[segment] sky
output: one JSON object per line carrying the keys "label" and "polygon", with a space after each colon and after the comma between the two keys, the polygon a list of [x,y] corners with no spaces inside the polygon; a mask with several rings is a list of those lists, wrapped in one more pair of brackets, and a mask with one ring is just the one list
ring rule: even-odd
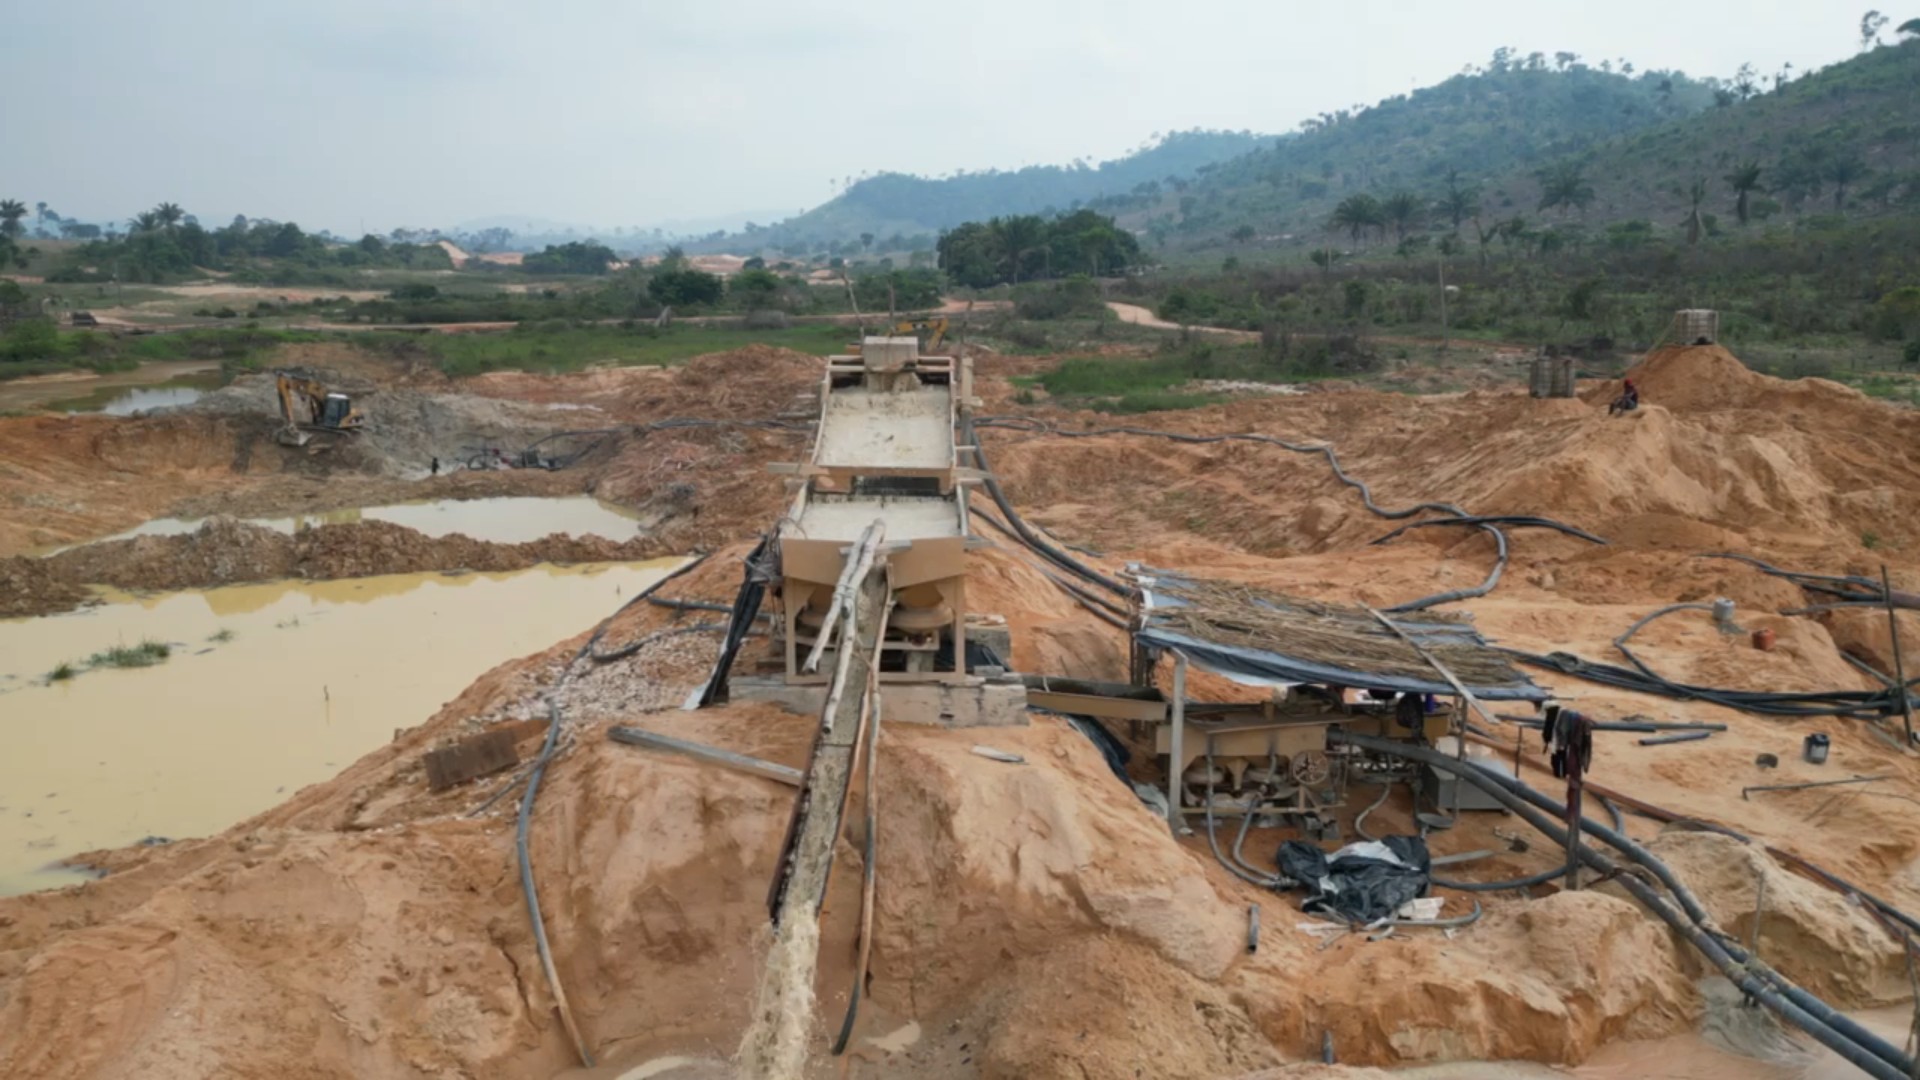
{"label": "sky", "polygon": [[983,0],[967,5],[912,0],[545,0],[341,0],[299,5],[271,0],[65,0],[58,4],[7,4],[10,101],[0,128],[0,194],[92,220],[120,219],[166,199],[211,222],[244,212],[353,235],[511,215],[611,228],[745,215],[766,223],[828,200],[846,178],[885,170],[924,173],[1120,157],[1156,133],[1197,127],[1284,133],[1305,117],[1434,84],[1506,46],[1726,77],[1747,61],[1763,72],[1824,66],[1857,52],[1860,13],[1818,0],[1607,0],[1343,0],[1337,4],[1279,0]]}

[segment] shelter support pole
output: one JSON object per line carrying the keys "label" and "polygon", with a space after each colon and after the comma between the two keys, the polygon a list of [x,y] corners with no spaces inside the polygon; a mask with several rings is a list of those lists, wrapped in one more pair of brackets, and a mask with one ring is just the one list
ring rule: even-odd
{"label": "shelter support pole", "polygon": [[1181,776],[1184,766],[1184,739],[1187,659],[1183,652],[1173,650],[1174,666],[1171,715],[1172,725],[1167,797],[1169,824],[1176,838],[1184,827],[1180,795],[1182,785]]}
{"label": "shelter support pole", "polygon": [[1913,712],[1911,701],[1911,692],[1906,683],[1904,664],[1901,648],[1898,623],[1887,565],[1881,564],[1882,585],[1889,622],[1890,638],[1894,661],[1896,684],[1901,700],[1905,739],[1905,747],[1910,750],[1914,746]]}

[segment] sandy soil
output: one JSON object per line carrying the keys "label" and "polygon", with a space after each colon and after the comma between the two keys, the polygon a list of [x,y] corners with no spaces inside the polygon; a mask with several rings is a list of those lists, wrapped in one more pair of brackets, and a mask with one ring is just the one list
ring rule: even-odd
{"label": "sandy soil", "polygon": [[[1352,1066],[1500,1059],[1579,1063],[1607,1044],[1688,1032],[1704,1015],[1700,961],[1615,888],[1482,896],[1483,921],[1454,935],[1344,936],[1323,947],[1290,898],[1256,890],[1212,862],[1203,836],[1174,840],[1071,727],[1041,716],[1029,728],[957,731],[890,725],[881,756],[872,1012],[855,1041],[863,1077],[1229,1077],[1316,1059],[1327,1036]],[[98,856],[115,873],[83,887],[0,901],[0,1075],[560,1076],[574,1063],[535,958],[515,876],[509,811],[465,817],[493,787],[425,792],[421,752],[494,723],[538,719],[578,640],[493,671],[433,717],[328,781],[217,837]],[[1786,583],[1697,553],[1734,548],[1807,571],[1857,572],[1889,562],[1897,587],[1920,587],[1920,441],[1906,413],[1829,382],[1768,380],[1716,348],[1657,352],[1637,371],[1647,405],[1627,418],[1606,417],[1607,386],[1559,402],[1480,390],[1436,402],[1362,391],[1263,398],[1133,421],[1192,434],[1242,430],[1333,444],[1382,505],[1445,498],[1474,511],[1552,514],[1609,538],[1606,548],[1548,533],[1516,532],[1514,563],[1493,595],[1461,605],[1500,644],[1610,659],[1610,639],[1655,606],[1726,595],[1744,626],[1777,631],[1771,653],[1685,615],[1652,624],[1635,643],[1668,676],[1730,687],[1866,688],[1840,652],[1882,657],[1889,646],[1864,616],[1781,616],[1807,599]],[[710,1064],[663,1075],[711,1075],[738,1043],[766,944],[764,890],[792,798],[784,787],[608,743],[603,727],[621,721],[798,766],[815,721],[758,705],[688,713],[673,708],[711,663],[711,636],[679,635],[615,664],[583,666],[564,694],[574,741],[548,774],[531,841],[561,975],[589,1042],[613,1070],[676,1054]],[[1183,567],[1330,600],[1387,603],[1480,580],[1492,556],[1485,538],[1432,528],[1370,547],[1388,528],[1316,458],[1257,444],[1181,445],[1116,434],[1067,439],[984,429],[981,437],[1012,498],[1060,538],[1106,552],[1100,562]],[[1720,721],[1730,729],[1705,742],[1641,748],[1630,734],[1599,734],[1595,782],[1704,820],[1725,822],[1826,866],[1910,910],[1920,909],[1920,769],[1859,721],[1769,719],[1533,674],[1597,716]],[[1756,932],[1765,959],[1845,1009],[1899,1003],[1910,993],[1902,950],[1841,896],[1785,871],[1756,849],[1631,818],[1734,934]],[[671,541],[722,549],[675,594],[730,600],[749,538],[780,512],[781,486],[756,466],[804,456],[806,440],[783,432],[685,428],[623,442],[578,474],[594,491],[655,508]],[[71,512],[70,532],[156,504],[252,489],[213,420],[190,416],[64,427],[0,419],[0,456],[39,471],[38,485],[0,477],[0,497],[63,496],[112,509]],[[628,423],[677,416],[773,417],[811,389],[818,362],[768,349],[663,371],[485,376],[460,389],[525,405],[583,403]],[[1019,551],[996,546],[975,553],[970,606],[1007,615],[1020,670],[1113,679],[1125,668],[1120,634],[1088,618]],[[838,1019],[850,981],[859,835],[847,836],[823,921],[817,1049]],[[1497,850],[1470,871],[1485,880],[1548,869],[1550,852],[1510,850],[1502,816],[1474,815],[1432,840],[1438,851]],[[1744,785],[1884,773],[1874,786],[1740,796]],[[673,614],[645,606],[615,618],[607,640],[628,641],[667,626]],[[981,395],[1006,403],[1019,362],[984,360]],[[1801,738],[1817,730],[1833,736],[1828,766],[1799,762]],[[1372,818],[1379,829],[1409,829],[1409,807],[1395,798]],[[1108,419],[1041,408],[1062,430],[1089,431]],[[912,1019],[923,1037],[891,1051],[871,1041]],[[1519,741],[1528,774],[1547,786],[1537,737]],[[1261,949],[1243,949],[1248,906],[1261,908]],[[970,753],[981,742],[1025,758],[1012,767]],[[1262,830],[1247,852],[1265,860],[1282,834]],[[1903,640],[1920,640],[1920,617],[1902,615]]]}

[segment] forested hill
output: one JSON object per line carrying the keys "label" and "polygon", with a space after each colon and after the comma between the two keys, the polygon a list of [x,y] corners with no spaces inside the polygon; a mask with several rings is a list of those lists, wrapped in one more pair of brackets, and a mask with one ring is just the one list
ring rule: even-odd
{"label": "forested hill", "polygon": [[1713,108],[1719,84],[1671,72],[1645,72],[1589,66],[1570,53],[1520,58],[1502,49],[1488,65],[1368,108],[1327,113],[1306,122],[1301,136],[1260,148],[1212,170],[1185,190],[1166,190],[1148,197],[1129,195],[1092,204],[1120,217],[1122,223],[1176,247],[1211,246],[1246,225],[1259,235],[1323,230],[1333,207],[1350,194],[1369,192],[1382,196],[1400,189],[1432,196],[1453,172],[1469,185],[1600,145],[1625,133],[1654,127]]}
{"label": "forested hill", "polygon": [[[1743,216],[1756,223],[1780,215],[1920,213],[1920,38],[1881,47],[1797,79],[1756,81],[1749,92],[1735,90],[1733,100],[1686,119],[1621,136],[1564,160],[1591,184],[1593,198],[1580,217],[1591,226],[1646,219],[1660,226],[1678,226],[1692,214],[1695,191],[1702,188],[1704,224],[1735,225]],[[1543,192],[1533,170],[1516,170],[1488,185],[1489,202],[1512,213],[1536,211]]]}
{"label": "forested hill", "polygon": [[830,243],[856,241],[863,233],[883,241],[890,237],[920,238],[916,246],[931,247],[934,233],[967,221],[1006,215],[1065,211],[1103,197],[1192,179],[1198,172],[1275,140],[1254,133],[1196,130],[1169,134],[1153,145],[1125,157],[1090,166],[1084,164],[1033,166],[1011,171],[985,170],[936,179],[888,172],[856,182],[836,198],[804,214],[770,226],[749,227],[746,233],[712,237],[688,246],[689,250],[790,249],[789,254],[805,254]]}

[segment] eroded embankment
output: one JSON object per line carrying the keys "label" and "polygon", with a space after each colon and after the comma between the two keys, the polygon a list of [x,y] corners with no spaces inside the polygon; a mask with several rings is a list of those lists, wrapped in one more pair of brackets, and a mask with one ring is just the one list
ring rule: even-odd
{"label": "eroded embankment", "polygon": [[647,536],[619,542],[604,537],[555,535],[524,543],[492,543],[457,534],[433,538],[411,528],[380,521],[314,526],[290,534],[228,518],[213,518],[192,533],[173,536],[149,536],[93,544],[37,559],[23,555],[0,560],[0,617],[37,616],[70,609],[86,602],[90,583],[140,591],[176,590],[291,578],[317,580],[437,571],[501,571],[522,569],[542,563],[563,564],[636,561],[670,555],[659,540]]}

